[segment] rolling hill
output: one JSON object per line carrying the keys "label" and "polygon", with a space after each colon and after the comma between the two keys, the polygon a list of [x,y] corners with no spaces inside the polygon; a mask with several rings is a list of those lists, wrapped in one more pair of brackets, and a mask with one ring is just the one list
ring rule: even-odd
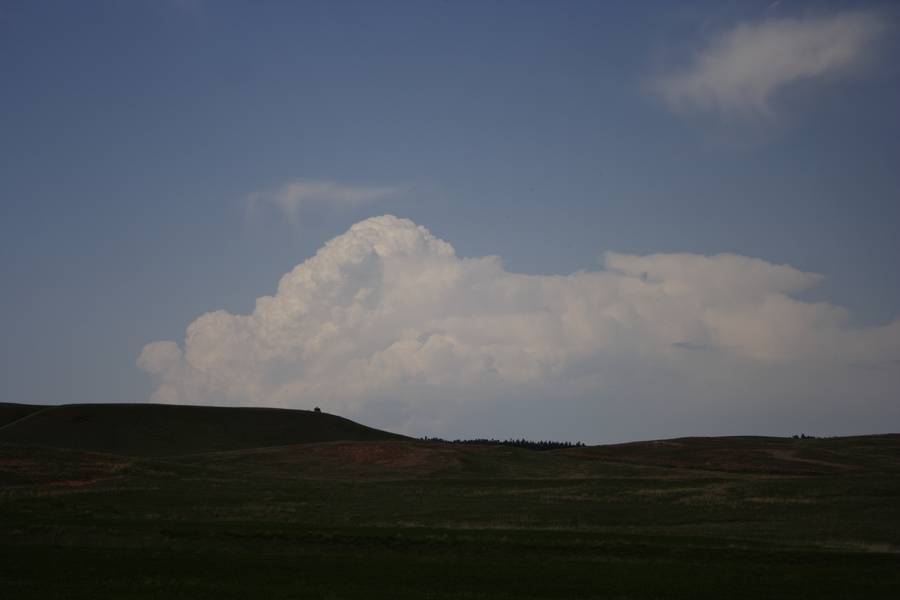
{"label": "rolling hill", "polygon": [[54,406],[2,404],[0,408],[0,443],[53,447],[137,457],[156,457],[328,441],[382,441],[407,439],[402,436],[368,427],[335,415],[304,410],[139,404],[73,404]]}
{"label": "rolling hill", "polygon": [[515,447],[412,440],[323,413],[288,410],[150,405],[69,405],[49,407],[0,404],[0,585],[4,598],[235,598],[459,599],[682,598],[700,599],[893,598],[900,584],[900,434],[822,439],[759,437],[684,438],[538,452]]}

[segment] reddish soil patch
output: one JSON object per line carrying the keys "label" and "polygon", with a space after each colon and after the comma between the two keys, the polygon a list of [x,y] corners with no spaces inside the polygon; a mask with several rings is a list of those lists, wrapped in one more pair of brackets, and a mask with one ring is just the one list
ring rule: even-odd
{"label": "reddish soil patch", "polygon": [[372,442],[370,443],[341,443],[316,446],[310,449],[312,455],[321,458],[332,458],[342,462],[360,465],[372,465],[396,469],[413,469],[441,463],[446,465],[458,463],[457,458],[454,453],[424,446],[393,442]]}
{"label": "reddish soil patch", "polygon": [[50,481],[46,484],[49,485],[59,487],[84,487],[92,485],[105,480],[107,478],[98,478],[96,479],[82,479],[62,480]]}

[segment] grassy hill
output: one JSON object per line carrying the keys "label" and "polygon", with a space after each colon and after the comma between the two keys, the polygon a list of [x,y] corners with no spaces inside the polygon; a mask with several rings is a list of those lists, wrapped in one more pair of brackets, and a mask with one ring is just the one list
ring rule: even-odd
{"label": "grassy hill", "polygon": [[0,406],[0,443],[44,446],[140,457],[154,457],[314,442],[400,440],[402,436],[364,426],[339,416],[311,411],[261,408],[240,408],[139,404],[74,404],[49,407],[6,404]]}
{"label": "grassy hill", "polygon": [[753,436],[718,437],[699,437],[649,441],[571,449],[564,451],[567,455],[625,464],[739,473],[797,475],[838,474],[857,474],[865,472],[900,472],[900,434],[876,435],[803,439]]}
{"label": "grassy hill", "polygon": [[549,599],[893,598],[900,587],[900,434],[804,440],[768,437],[686,438],[540,452],[505,446],[457,445],[400,438],[334,416],[307,412],[140,405],[35,407],[24,410],[0,404],[0,509],[0,596],[14,598],[234,598]]}

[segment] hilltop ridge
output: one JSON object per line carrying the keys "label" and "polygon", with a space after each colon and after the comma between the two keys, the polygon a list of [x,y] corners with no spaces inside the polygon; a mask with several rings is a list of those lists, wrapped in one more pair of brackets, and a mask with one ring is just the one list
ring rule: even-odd
{"label": "hilltop ridge", "polygon": [[148,404],[70,404],[51,406],[23,405],[5,403],[0,406],[0,443],[42,446],[141,457],[157,457],[316,442],[347,441],[384,441],[409,439],[404,436],[365,426],[340,416],[306,410],[246,407],[224,407]]}

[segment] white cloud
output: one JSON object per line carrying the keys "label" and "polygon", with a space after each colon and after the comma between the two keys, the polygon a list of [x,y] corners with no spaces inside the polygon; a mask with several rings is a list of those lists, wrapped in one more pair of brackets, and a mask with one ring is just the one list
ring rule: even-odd
{"label": "white cloud", "polygon": [[754,23],[744,23],[715,37],[707,46],[695,55],[689,65],[677,71],[657,77],[650,85],[674,110],[715,111],[728,114],[770,114],[772,100],[782,88],[797,82],[847,74],[863,63],[873,43],[886,29],[886,23],[874,12],[847,12],[834,15],[793,19],[772,19]]}
{"label": "white cloud", "polygon": [[[644,430],[660,435],[691,431],[689,425],[676,426],[666,414],[679,409],[701,423],[712,414],[759,416],[786,403],[795,416],[832,402],[838,411],[856,412],[864,400],[874,412],[895,405],[900,383],[894,370],[858,386],[854,399],[836,394],[848,384],[871,375],[857,366],[900,359],[900,319],[884,327],[864,329],[849,326],[845,310],[829,304],[803,302],[790,296],[817,284],[821,277],[786,266],[730,254],[706,256],[688,254],[604,255],[606,269],[561,276],[533,276],[508,272],[497,257],[461,259],[450,245],[408,220],[384,216],[361,221],[282,277],[275,295],[260,297],[250,315],[235,315],[221,310],[202,315],[188,327],[183,351],[172,341],[145,345],[137,364],[158,379],[154,401],[323,408],[378,425],[418,434],[513,433],[530,428],[533,435],[546,433],[523,407],[553,408],[556,420],[580,437],[615,435],[609,423],[593,423],[584,415],[607,408],[618,412],[618,424],[637,436]],[[517,407],[488,427],[474,417],[499,406]]]}
{"label": "white cloud", "polygon": [[246,197],[249,211],[256,211],[260,206],[267,205],[280,211],[292,222],[296,222],[304,208],[321,207],[335,209],[352,209],[382,199],[402,193],[406,189],[402,186],[364,186],[350,185],[332,181],[298,179],[286,183],[273,190],[253,192]]}

